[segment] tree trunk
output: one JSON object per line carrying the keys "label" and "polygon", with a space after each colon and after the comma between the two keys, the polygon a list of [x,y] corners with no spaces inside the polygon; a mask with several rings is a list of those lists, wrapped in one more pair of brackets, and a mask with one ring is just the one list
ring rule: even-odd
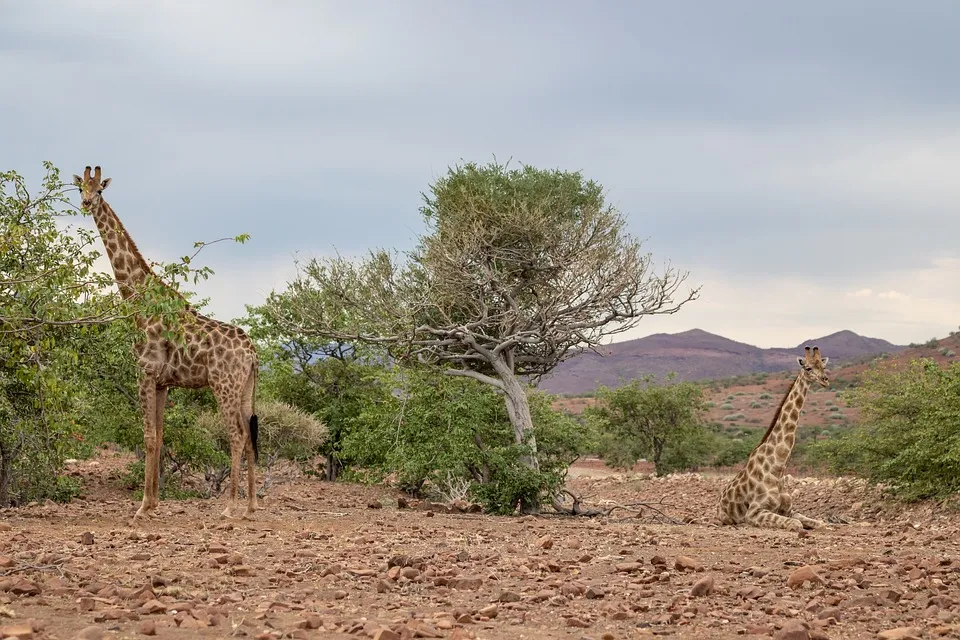
{"label": "tree trunk", "polygon": [[655,475],[662,476],[662,471],[660,463],[664,447],[664,440],[655,437],[653,440],[653,448],[654,450],[653,461],[655,465]]}
{"label": "tree trunk", "polygon": [[530,449],[530,455],[524,456],[524,465],[533,470],[539,470],[537,458],[537,445],[533,430],[532,417],[526,391],[513,371],[506,373],[500,373],[500,379],[504,386],[504,393],[507,413],[514,430],[515,441],[518,445],[526,443]]}
{"label": "tree trunk", "polygon": [[11,447],[5,447],[2,441],[0,441],[0,508],[9,506],[9,496],[10,481],[12,473],[13,453]]}
{"label": "tree trunk", "polygon": [[[521,460],[525,466],[535,472],[539,472],[539,466],[537,456],[537,445],[533,430],[533,423],[528,398],[525,389],[511,367],[505,361],[497,359],[493,365],[503,386],[507,413],[514,430],[515,442],[519,445],[526,444],[529,448],[529,453],[523,456]],[[530,503],[526,500],[521,499],[520,504],[521,514],[539,514],[539,504]]]}

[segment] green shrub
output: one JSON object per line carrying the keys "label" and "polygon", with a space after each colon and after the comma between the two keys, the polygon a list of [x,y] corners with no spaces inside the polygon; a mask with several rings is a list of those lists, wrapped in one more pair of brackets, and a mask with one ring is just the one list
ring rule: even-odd
{"label": "green shrub", "polygon": [[768,400],[772,398],[771,394],[767,393],[763,393],[758,396],[759,399],[764,400]]}
{"label": "green shrub", "polygon": [[723,410],[732,410],[734,409],[734,405],[729,403],[725,403],[719,407]]}
{"label": "green shrub", "polygon": [[749,406],[754,409],[761,408],[763,405],[761,403],[754,401],[755,402],[751,402]]}
{"label": "green shrub", "polygon": [[745,420],[745,415],[741,413],[731,414],[723,417],[722,420],[728,422],[741,420]]}
{"label": "green shrub", "polygon": [[851,392],[850,401],[861,410],[861,424],[850,431],[811,447],[811,457],[838,472],[860,474],[873,481],[886,483],[893,493],[905,499],[944,498],[960,492],[960,362],[943,368],[930,359],[920,359],[900,368],[875,368],[863,374],[860,386]]}

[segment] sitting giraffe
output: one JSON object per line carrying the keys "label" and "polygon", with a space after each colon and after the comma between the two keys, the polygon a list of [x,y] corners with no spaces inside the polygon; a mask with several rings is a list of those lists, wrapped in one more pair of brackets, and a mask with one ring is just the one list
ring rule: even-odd
{"label": "sitting giraffe", "polygon": [[829,358],[820,356],[819,348],[807,346],[804,357],[798,359],[801,368],[798,376],[785,395],[765,435],[750,455],[744,468],[722,490],[718,508],[719,518],[722,524],[750,524],[755,526],[794,530],[810,529],[822,526],[821,522],[794,512],[792,508],[792,495],[784,485],[783,472],[795,442],[797,425],[807,392],[814,381],[825,388],[829,382],[825,369]]}
{"label": "sitting giraffe", "polygon": [[[182,313],[186,344],[177,345],[164,337],[164,325],[159,321],[137,316],[136,323],[144,337],[135,347],[140,373],[139,392],[144,421],[145,481],[142,503],[134,518],[152,517],[158,504],[160,449],[163,443],[164,410],[169,387],[211,388],[230,438],[231,460],[229,501],[222,515],[231,518],[240,516],[241,505],[238,499],[242,458],[247,460],[247,500],[245,518],[257,509],[255,482],[255,462],[258,456],[258,419],[253,410],[258,368],[257,352],[250,338],[238,327],[203,316],[188,305]],[[120,293],[126,300],[137,294],[137,288],[155,275],[112,208],[101,195],[110,183],[110,178],[102,179],[101,167],[97,166],[91,176],[91,167],[86,166],[83,177],[74,175],[74,184],[80,188],[82,206],[92,214],[113,269]],[[181,296],[176,290],[168,287],[172,295]]]}

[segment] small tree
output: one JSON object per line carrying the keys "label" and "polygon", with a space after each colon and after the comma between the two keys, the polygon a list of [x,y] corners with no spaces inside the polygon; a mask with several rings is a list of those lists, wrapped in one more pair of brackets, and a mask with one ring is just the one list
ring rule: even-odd
{"label": "small tree", "polygon": [[432,186],[421,210],[428,231],[402,261],[383,249],[373,252],[365,261],[353,262],[340,258],[309,261],[284,294],[273,294],[267,304],[272,316],[294,334],[385,345],[394,357],[438,364],[449,374],[473,378],[502,391],[516,442],[530,446],[527,467],[537,469],[536,443],[524,379],[534,381],[583,349],[599,346],[605,337],[631,329],[645,315],[673,313],[697,296],[697,289],[674,299],[686,276],[668,267],[659,275],[653,274],[651,256],[642,252],[640,242],[626,234],[624,217],[604,200],[601,186],[578,173],[539,170],[528,166],[514,170],[495,163],[483,167],[471,163],[453,168]]}
{"label": "small tree", "polygon": [[584,411],[585,417],[602,435],[601,455],[615,467],[630,468],[643,457],[654,462],[658,476],[679,468],[687,468],[705,461],[708,452],[706,444],[711,441],[710,434],[703,426],[702,421],[705,405],[700,386],[688,382],[673,384],[655,385],[652,375],[615,389],[601,388],[598,393],[598,404]]}

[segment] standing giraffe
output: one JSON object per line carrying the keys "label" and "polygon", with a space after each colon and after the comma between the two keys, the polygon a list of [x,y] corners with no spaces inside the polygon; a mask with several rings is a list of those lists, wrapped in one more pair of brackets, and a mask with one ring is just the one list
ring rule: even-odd
{"label": "standing giraffe", "polygon": [[793,530],[810,529],[822,526],[821,522],[792,511],[792,494],[784,487],[783,472],[795,442],[797,425],[805,397],[813,382],[825,387],[830,383],[824,370],[829,358],[821,357],[818,346],[811,351],[809,345],[805,350],[805,356],[797,359],[801,368],[798,376],[787,392],[776,412],[770,426],[761,441],[750,455],[744,468],[722,490],[718,508],[719,518],[722,524],[736,524],[745,523],[757,526]]}
{"label": "standing giraffe", "polygon": [[[258,423],[253,407],[259,359],[252,341],[240,328],[203,316],[188,305],[181,313],[184,341],[179,345],[162,337],[166,328],[161,321],[137,316],[136,323],[144,338],[134,346],[140,370],[139,395],[144,418],[145,480],[143,501],[134,518],[151,516],[158,504],[160,451],[163,441],[163,416],[169,387],[211,388],[229,435],[231,447],[231,464],[229,502],[222,515],[231,519],[239,514],[238,494],[242,456],[247,455],[247,516],[257,509],[254,465],[258,457],[257,439]],[[83,178],[74,175],[74,184],[80,188],[83,207],[91,212],[107,252],[121,295],[129,300],[149,278],[156,277],[115,213],[101,195],[112,179],[101,179],[101,169],[98,165],[91,177],[91,168],[86,166]],[[168,287],[169,291],[182,299],[179,293]]]}

